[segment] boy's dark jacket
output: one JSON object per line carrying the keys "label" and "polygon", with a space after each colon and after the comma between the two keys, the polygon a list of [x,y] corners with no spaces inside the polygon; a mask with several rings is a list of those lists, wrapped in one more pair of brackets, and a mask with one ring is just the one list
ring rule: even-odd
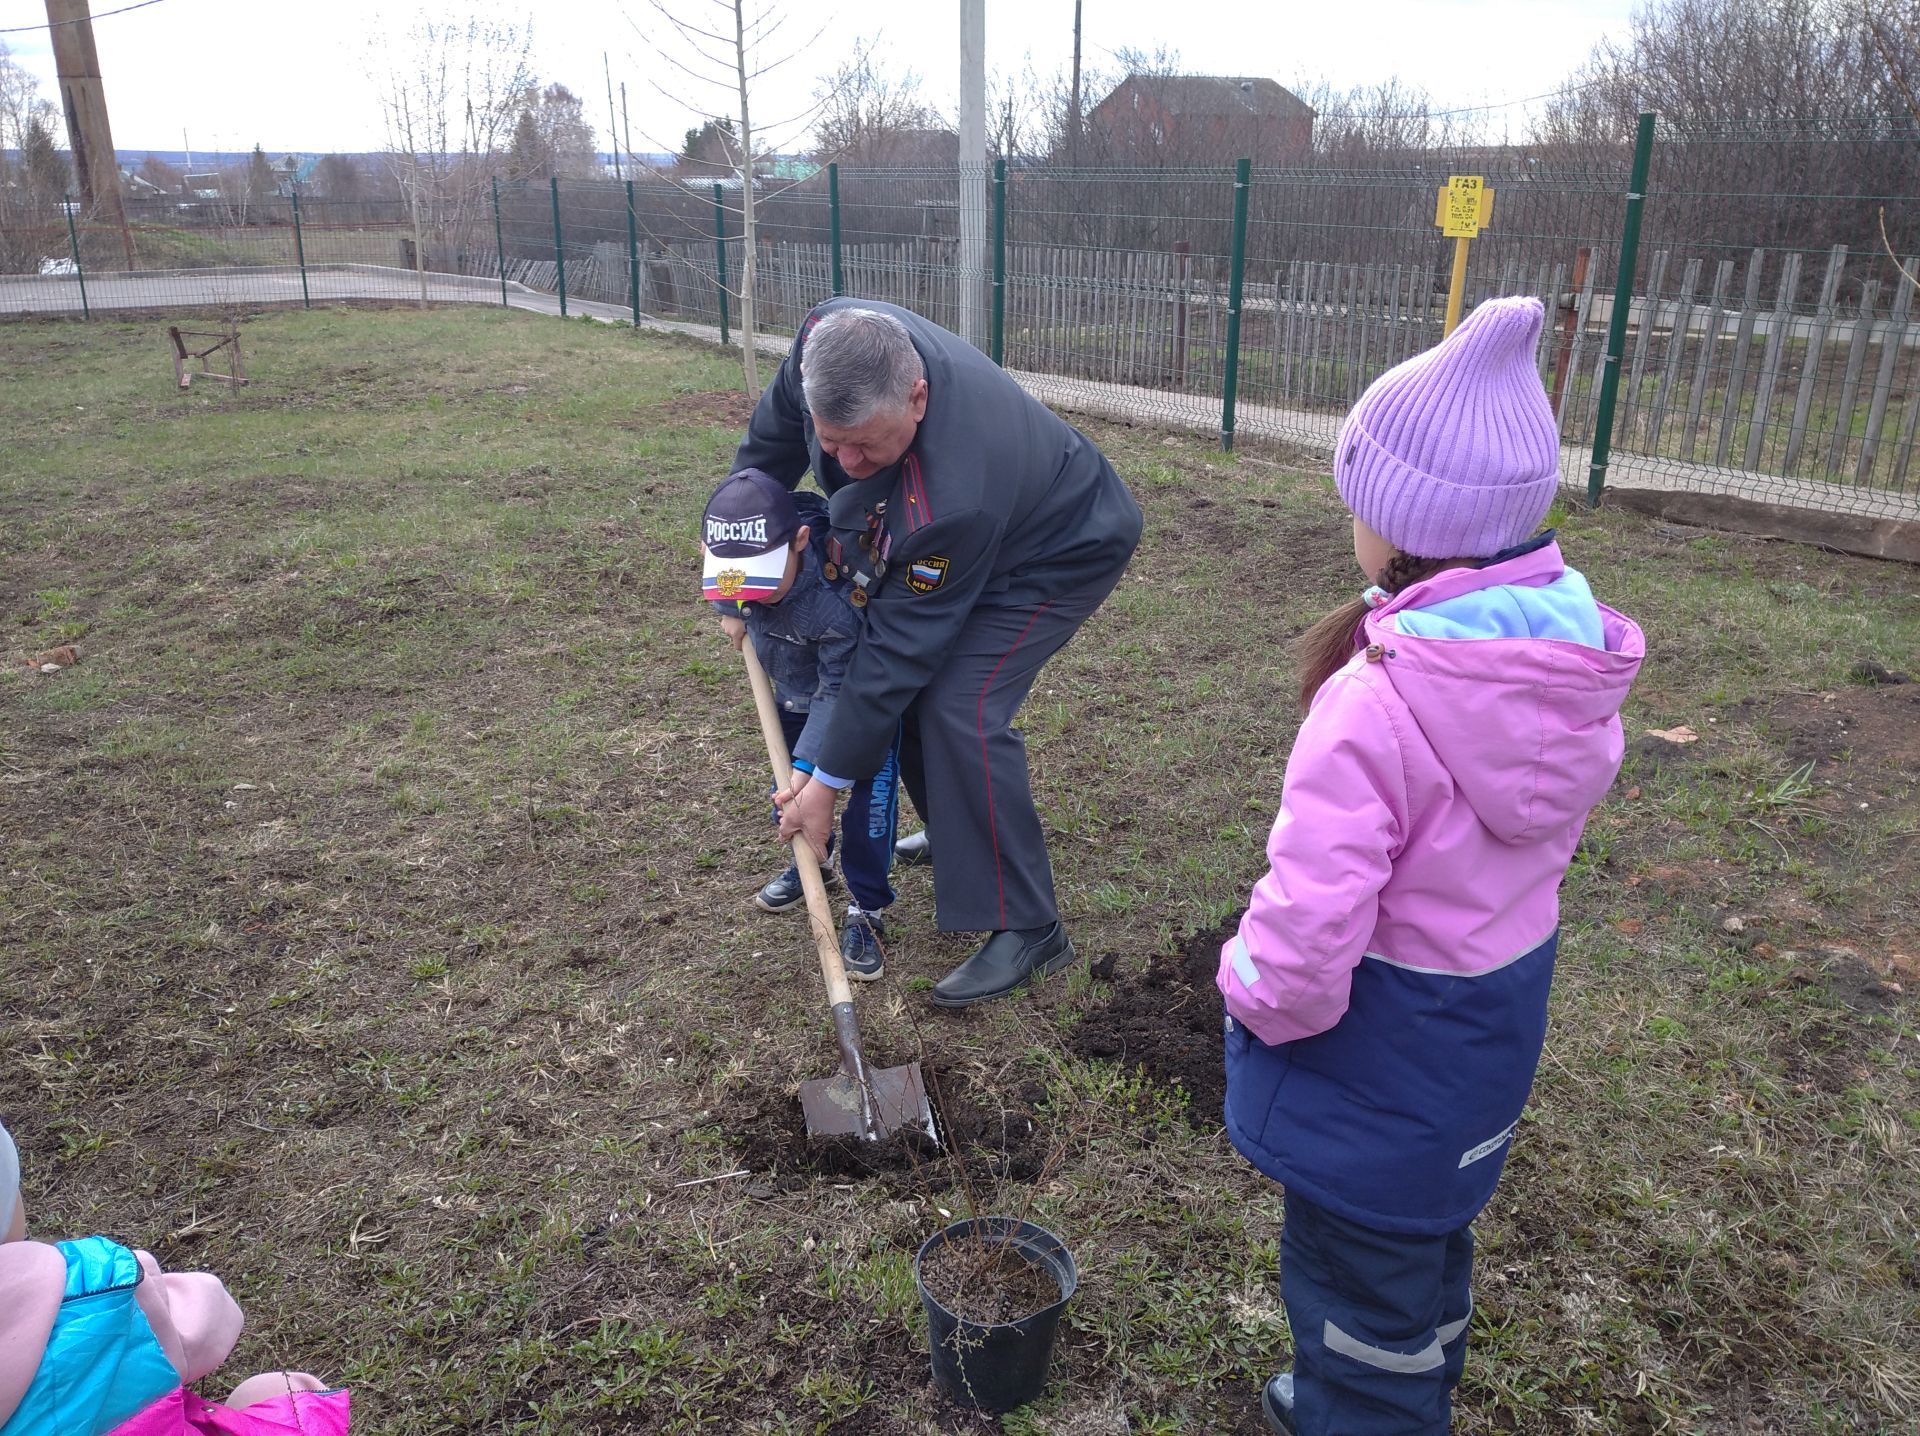
{"label": "boy's dark jacket", "polygon": [[805,728],[793,746],[792,758],[801,771],[812,771],[822,733],[834,707],[860,632],[861,615],[848,599],[849,585],[845,577],[829,583],[823,572],[823,537],[827,521],[827,502],[815,493],[800,491],[793,495],[803,523],[811,529],[809,546],[801,555],[793,586],[779,603],[715,603],[720,613],[743,617],[757,655],[773,684],[777,703],[783,711],[806,716]]}

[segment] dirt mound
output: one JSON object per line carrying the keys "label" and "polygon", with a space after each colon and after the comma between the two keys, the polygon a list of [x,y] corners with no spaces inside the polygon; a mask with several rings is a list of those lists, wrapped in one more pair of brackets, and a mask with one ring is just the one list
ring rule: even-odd
{"label": "dirt mound", "polygon": [[1235,932],[1237,920],[1190,937],[1176,954],[1155,955],[1144,975],[1122,984],[1108,1004],[1087,1014],[1075,1031],[1072,1047],[1078,1055],[1138,1067],[1152,1080],[1184,1090],[1189,1100],[1188,1120],[1200,1131],[1222,1128],[1225,1087],[1222,1053],[1222,1004],[1215,985],[1221,947]]}
{"label": "dirt mound", "polygon": [[852,1137],[809,1137],[798,1098],[786,1091],[764,1091],[751,1104],[751,1115],[740,1126],[732,1145],[742,1164],[770,1178],[776,1187],[803,1185],[816,1179],[877,1180],[892,1190],[945,1190],[959,1179],[954,1163],[963,1160],[972,1179],[1032,1182],[1041,1173],[1048,1151],[1047,1134],[1035,1110],[1046,1098],[1043,1087],[1027,1087],[1010,1096],[981,1094],[963,1074],[929,1064],[923,1068],[942,1142],[936,1144],[921,1131],[902,1132],[875,1143]]}
{"label": "dirt mound", "polygon": [[1769,723],[1786,738],[1785,755],[1789,763],[1826,765],[1850,758],[1854,768],[1868,775],[1910,780],[1920,772],[1920,683],[1853,687],[1822,695],[1793,695],[1776,703],[1768,714]]}

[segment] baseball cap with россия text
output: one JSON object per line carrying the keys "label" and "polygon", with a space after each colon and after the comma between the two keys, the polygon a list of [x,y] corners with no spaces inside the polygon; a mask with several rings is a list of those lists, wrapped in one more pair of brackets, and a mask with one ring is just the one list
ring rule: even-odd
{"label": "baseball cap with \u0440\u043e\u0441\u0441\u0438\u044f text", "polygon": [[750,602],[767,599],[779,589],[785,577],[790,541],[802,522],[791,493],[770,475],[755,469],[745,469],[727,478],[711,496],[702,520],[703,598],[715,601]]}

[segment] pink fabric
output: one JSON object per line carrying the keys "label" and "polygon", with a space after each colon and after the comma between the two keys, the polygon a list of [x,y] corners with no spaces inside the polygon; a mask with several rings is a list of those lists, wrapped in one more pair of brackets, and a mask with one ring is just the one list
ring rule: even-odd
{"label": "pink fabric", "polygon": [[1606,652],[1573,642],[1537,639],[1430,640],[1397,632],[1394,615],[1488,586],[1550,582],[1565,568],[1556,545],[1490,568],[1447,570],[1397,595],[1366,618],[1363,639],[1380,647],[1377,661],[1360,654],[1320,689],[1295,742],[1269,847],[1270,871],[1256,886],[1237,934],[1257,979],[1249,984],[1236,969],[1229,942],[1218,979],[1228,1012],[1267,1044],[1297,1040],[1329,1030],[1346,1012],[1353,968],[1368,954],[1427,971],[1470,975],[1510,962],[1543,942],[1558,926],[1558,890],[1590,810],[1612,783],[1624,749],[1618,710],[1644,654],[1644,638],[1631,620],[1601,605]]}
{"label": "pink fabric", "polygon": [[297,1392],[241,1408],[208,1401],[189,1390],[178,1389],[112,1430],[109,1436],[348,1436],[351,1394],[344,1390],[317,1393]]}
{"label": "pink fabric", "polygon": [[144,1277],[134,1293],[163,1350],[185,1383],[194,1383],[218,1368],[232,1351],[241,1333],[244,1320],[239,1306],[218,1278],[208,1273],[164,1273],[149,1252],[135,1252]]}
{"label": "pink fabric", "polygon": [[44,1243],[21,1241],[0,1244],[0,1427],[10,1420],[35,1378],[63,1297],[67,1267],[60,1249]]}

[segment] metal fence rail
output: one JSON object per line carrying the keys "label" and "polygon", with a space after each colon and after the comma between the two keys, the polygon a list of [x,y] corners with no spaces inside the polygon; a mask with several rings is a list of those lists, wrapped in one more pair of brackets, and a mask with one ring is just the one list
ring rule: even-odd
{"label": "metal fence rail", "polygon": [[[1864,516],[1920,519],[1920,321],[1913,291],[1880,241],[1881,213],[1899,254],[1920,250],[1920,132],[1893,124],[1877,129],[1670,133],[1649,146],[1642,243],[1629,222],[1630,145],[1560,153],[1509,148],[1386,157],[1363,165],[1262,168],[1082,170],[999,164],[989,176],[993,238],[981,262],[965,264],[958,225],[964,177],[958,170],[828,171],[756,189],[755,327],[789,335],[818,301],[837,291],[892,301],[966,331],[1052,403],[1136,419],[1324,446],[1365,384],[1442,336],[1451,245],[1433,225],[1435,192],[1450,173],[1482,173],[1497,195],[1492,227],[1473,243],[1464,299],[1534,293],[1549,312],[1537,363],[1559,419],[1570,485],[1600,464],[1614,486],[1721,494]],[[126,229],[95,224],[72,203],[0,201],[0,314],[325,302],[348,298],[517,301],[531,291],[562,312],[578,307],[737,329],[742,317],[739,189],[650,173],[628,181],[492,181],[427,215],[401,202],[276,198],[249,206],[132,201]],[[1782,175],[1811,190],[1825,172],[1867,177],[1876,194],[1781,193]]]}

